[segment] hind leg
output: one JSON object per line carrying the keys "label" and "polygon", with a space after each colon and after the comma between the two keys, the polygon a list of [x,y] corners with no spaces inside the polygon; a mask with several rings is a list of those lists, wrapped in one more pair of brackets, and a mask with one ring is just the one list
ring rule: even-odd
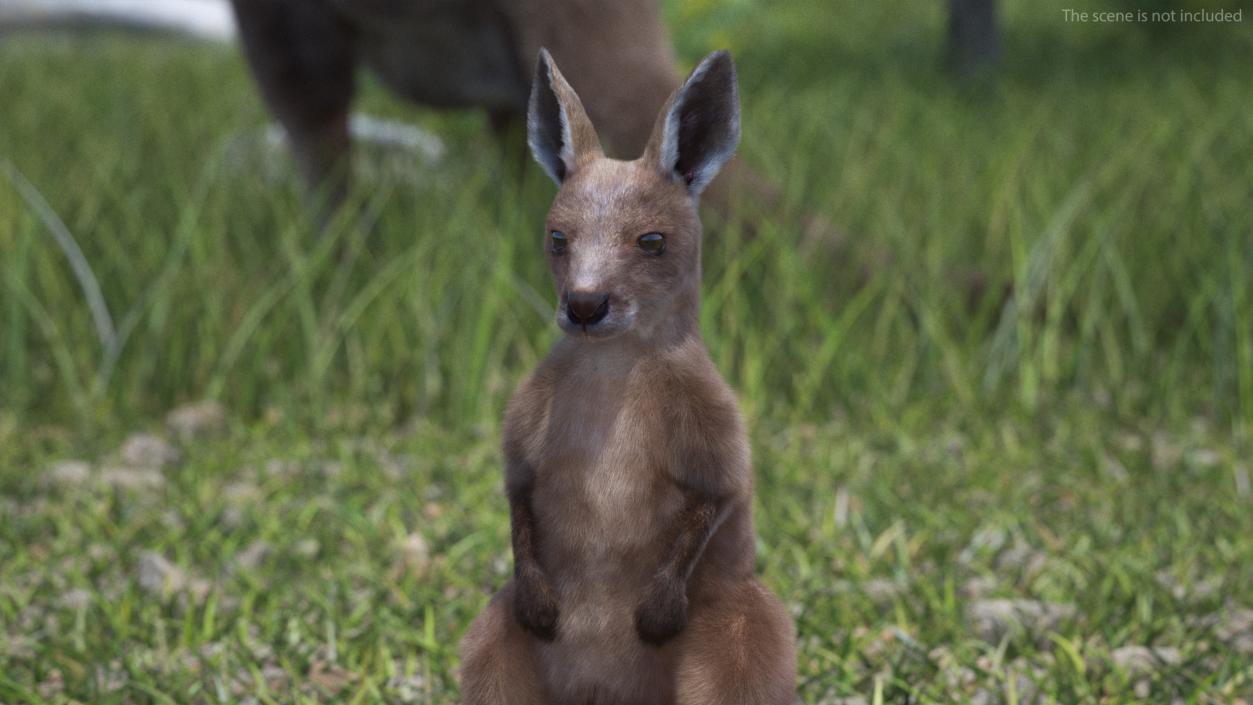
{"label": "hind leg", "polygon": [[719,592],[717,596],[695,603],[690,610],[689,623],[676,644],[677,705],[793,705],[795,701],[795,637],[792,621],[779,601],[754,578]]}
{"label": "hind leg", "polygon": [[324,197],[333,207],[341,202],[347,190],[349,141],[348,115],[355,85],[355,56],[353,30],[344,23],[325,0],[232,0],[246,57],[265,101],[288,135],[296,162],[309,190]]}
{"label": "hind leg", "polygon": [[513,588],[512,581],[497,594],[470,626],[461,642],[461,670],[460,674],[463,705],[548,705],[550,699],[546,697],[540,678],[533,638],[518,624],[512,613]]}

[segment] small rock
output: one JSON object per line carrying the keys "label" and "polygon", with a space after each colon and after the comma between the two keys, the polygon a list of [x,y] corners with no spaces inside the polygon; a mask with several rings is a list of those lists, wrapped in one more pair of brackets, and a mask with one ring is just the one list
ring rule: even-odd
{"label": "small rock", "polygon": [[64,691],[64,679],[60,670],[55,668],[48,672],[44,680],[38,684],[37,688],[40,696],[46,699],[54,699]]}
{"label": "small rock", "polygon": [[313,469],[318,472],[328,479],[333,479],[341,476],[344,471],[344,465],[341,461],[324,459],[314,462]]}
{"label": "small rock", "polygon": [[175,408],[166,416],[166,425],[175,436],[184,442],[218,434],[226,429],[226,412],[223,405],[213,400],[205,400]]}
{"label": "small rock", "polygon": [[186,528],[186,523],[182,515],[176,509],[167,509],[160,514],[160,521],[161,525],[178,533],[183,532]]}
{"label": "small rock", "polygon": [[890,603],[905,590],[903,586],[892,580],[881,578],[873,578],[864,582],[861,586],[861,591],[873,602],[877,604]]}
{"label": "small rock", "polygon": [[1026,544],[1016,543],[1014,545],[1000,553],[996,560],[997,568],[1003,570],[1021,570],[1025,573],[1032,574],[1039,572],[1045,565],[1047,558],[1045,554]]}
{"label": "small rock", "polygon": [[1197,448],[1188,453],[1187,459],[1190,464],[1202,468],[1209,468],[1218,465],[1221,460],[1221,457],[1218,452],[1210,448]]}
{"label": "small rock", "polygon": [[1119,668],[1132,675],[1141,675],[1150,674],[1165,666],[1175,665],[1182,661],[1182,655],[1179,649],[1171,647],[1157,647],[1153,648],[1137,645],[1129,645],[1114,650],[1111,654],[1111,660]]}
{"label": "small rock", "polygon": [[952,692],[966,692],[978,679],[978,675],[975,670],[968,667],[960,666],[954,664],[943,671],[942,676],[948,688]]}
{"label": "small rock", "polygon": [[113,693],[121,690],[126,687],[129,682],[129,674],[123,667],[122,662],[118,659],[113,659],[108,665],[98,664],[95,669],[95,681],[101,691],[108,693]]}
{"label": "small rock", "polygon": [[61,487],[84,485],[90,479],[90,465],[84,461],[78,460],[65,460],[53,464],[47,469],[44,478],[48,484]]}
{"label": "small rock", "polygon": [[977,531],[971,538],[970,543],[958,554],[958,561],[964,565],[971,565],[980,554],[986,551],[995,552],[999,551],[1008,538],[1007,533],[1002,529],[994,527],[985,527]]}
{"label": "small rock", "polygon": [[1006,689],[1011,679],[1015,695],[1015,701],[1024,705],[1034,705],[1043,701],[1040,691],[1040,683],[1047,682],[1047,674],[1044,669],[1034,666],[1021,658],[1010,663],[1006,667]]}
{"label": "small rock", "polygon": [[267,663],[261,669],[261,675],[266,685],[267,689],[273,692],[280,692],[286,689],[289,683],[289,678],[287,672],[277,665],[272,663]]}
{"label": "small rock", "polygon": [[1222,579],[1216,576],[1201,579],[1181,580],[1169,571],[1160,571],[1155,577],[1159,586],[1168,591],[1175,600],[1191,602],[1198,602],[1206,600],[1219,593],[1222,587]]}
{"label": "small rock", "polygon": [[139,556],[137,571],[137,578],[140,587],[147,592],[160,595],[181,591],[188,585],[188,577],[185,572],[167,560],[164,556],[152,551],[142,551]]}
{"label": "small rock", "polygon": [[421,675],[402,676],[398,675],[390,678],[386,681],[384,688],[391,693],[398,702],[408,705],[426,701],[426,685],[425,680]]}
{"label": "small rock", "polygon": [[286,459],[275,458],[267,460],[263,466],[263,472],[267,477],[282,478],[287,478],[295,476],[301,473],[301,466],[297,461]]}
{"label": "small rock", "polygon": [[294,548],[296,554],[303,558],[312,558],[316,556],[320,550],[320,543],[314,539],[305,539],[298,542]]}
{"label": "small rock", "polygon": [[960,458],[967,445],[967,439],[963,434],[954,432],[949,434],[942,440],[946,451],[956,458]]}
{"label": "small rock", "polygon": [[1102,459],[1102,469],[1113,479],[1118,482],[1124,482],[1128,479],[1130,475],[1124,464],[1114,455],[1109,453],[1104,453]]}
{"label": "small rock", "polygon": [[223,509],[220,520],[223,526],[234,529],[242,526],[246,516],[245,512],[239,507],[233,506],[229,506]]}
{"label": "small rock", "polygon": [[23,516],[25,512],[25,505],[9,497],[0,497],[0,516],[11,517]]}
{"label": "small rock", "polygon": [[835,497],[834,516],[834,520],[837,527],[843,528],[848,524],[850,513],[851,500],[849,492],[845,484],[841,484],[837,489]]}
{"label": "small rock", "polygon": [[1144,443],[1143,437],[1139,434],[1131,431],[1122,431],[1115,436],[1119,446],[1125,451],[1131,453],[1142,451]]}
{"label": "small rock", "polygon": [[112,467],[102,470],[100,477],[103,482],[117,489],[130,490],[155,489],[161,487],[164,483],[164,476],[157,470],[149,468]]}
{"label": "small rock", "polygon": [[93,561],[98,562],[103,562],[107,561],[111,562],[116,553],[111,545],[104,543],[93,543],[87,547],[86,552],[87,557]]}
{"label": "small rock", "polygon": [[1151,460],[1153,467],[1158,470],[1173,469],[1183,456],[1183,451],[1180,445],[1163,432],[1159,431],[1154,433],[1152,437]]}
{"label": "small rock", "polygon": [[83,589],[72,589],[61,595],[59,602],[65,608],[76,610],[87,607],[91,603],[92,595],[90,591]]}
{"label": "small rock", "polygon": [[406,569],[419,574],[425,572],[430,563],[430,549],[425,539],[420,533],[411,533],[399,541],[397,546],[399,554],[401,565]]}
{"label": "small rock", "polygon": [[356,674],[350,672],[335,664],[328,663],[316,659],[310,666],[307,676],[309,680],[333,695],[338,693],[357,679]]}
{"label": "small rock", "polygon": [[149,592],[162,592],[180,587],[185,581],[185,577],[181,571],[160,554],[150,551],[144,551],[140,553],[137,569],[138,582],[141,588]]}
{"label": "small rock", "polygon": [[1074,609],[1070,606],[1025,599],[989,599],[972,602],[967,609],[967,615],[980,637],[991,644],[999,643],[1006,635],[1019,630],[1035,636],[1056,628],[1062,621],[1073,615]]}
{"label": "small rock", "polygon": [[28,660],[34,658],[35,648],[35,640],[29,636],[22,634],[14,634],[3,640],[0,640],[0,656],[5,656],[20,660],[24,659]]}
{"label": "small rock", "polygon": [[126,440],[121,449],[120,454],[123,461],[128,466],[153,469],[160,469],[178,462],[180,456],[178,451],[173,446],[163,439],[153,434],[147,433],[134,433]]}
{"label": "small rock", "polygon": [[917,645],[916,641],[903,631],[893,628],[878,629],[861,647],[862,656],[883,674],[885,670],[890,672],[893,668],[892,659],[902,648]]}
{"label": "small rock", "polygon": [[1229,606],[1225,614],[1217,615],[1215,634],[1219,639],[1239,653],[1247,655],[1253,653],[1253,609]]}
{"label": "small rock", "polygon": [[222,499],[229,505],[234,505],[248,502],[259,496],[261,493],[258,486],[246,480],[238,480],[228,484],[222,488],[221,495]]}
{"label": "small rock", "polygon": [[960,594],[967,599],[979,599],[995,591],[998,586],[996,579],[989,576],[976,576],[966,581],[959,590]]}
{"label": "small rock", "polygon": [[259,566],[272,551],[272,546],[267,542],[263,540],[256,540],[238,553],[235,557],[235,566],[240,569],[251,570]]}

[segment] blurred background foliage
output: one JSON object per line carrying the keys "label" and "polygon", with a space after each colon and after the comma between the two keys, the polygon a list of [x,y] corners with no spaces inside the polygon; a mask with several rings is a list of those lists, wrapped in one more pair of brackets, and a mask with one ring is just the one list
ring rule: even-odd
{"label": "blurred background foliage", "polygon": [[[945,7],[936,2],[697,2],[666,2],[666,14],[685,67],[710,48],[729,46],[740,64],[746,109],[742,157],[785,188],[784,211],[744,214],[758,233],[749,238],[737,221],[709,224],[703,327],[714,356],[753,412],[795,420],[828,418],[837,409],[893,410],[914,399],[949,398],[960,404],[1033,409],[1075,392],[1139,411],[1212,414],[1228,421],[1247,420],[1253,409],[1253,294],[1250,290],[1253,127],[1247,71],[1253,52],[1251,24],[1172,25],[1163,33],[1143,25],[1066,23],[1059,8],[1024,2],[1000,3],[1004,53],[991,76],[957,81],[943,68]],[[4,410],[15,418],[65,422],[84,430],[209,394],[252,416],[277,407],[315,419],[335,408],[361,408],[382,419],[428,416],[452,423],[495,420],[516,378],[538,360],[556,332],[549,320],[553,298],[539,254],[539,225],[552,190],[515,144],[495,144],[478,113],[439,113],[401,103],[370,82],[359,109],[419,123],[447,142],[439,162],[364,153],[355,200],[322,236],[309,224],[282,151],[267,150],[260,128],[267,118],[236,52],[167,40],[12,36],[0,43],[0,80],[6,99],[0,130],[0,248],[4,253],[0,364]],[[104,349],[72,268],[49,236],[49,213],[63,220],[99,281],[119,335],[114,349]],[[794,213],[816,210],[842,230],[819,242],[798,232]],[[21,194],[20,179],[47,204],[46,213]],[[1079,9],[1123,8],[1090,1]]]}

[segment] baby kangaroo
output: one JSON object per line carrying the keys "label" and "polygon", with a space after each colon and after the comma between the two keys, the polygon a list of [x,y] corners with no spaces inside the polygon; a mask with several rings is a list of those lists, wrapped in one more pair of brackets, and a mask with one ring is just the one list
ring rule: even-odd
{"label": "baby kangaroo", "polygon": [[516,393],[507,410],[504,428],[505,483],[511,510],[514,576],[473,623],[462,642],[462,690],[466,705],[724,705],[793,705],[795,672],[794,633],[788,613],[754,576],[754,535],[751,513],[752,481],[748,443],[736,400],[704,349],[698,330],[701,232],[696,199],[739,143],[739,109],[734,65],[725,51],[709,55],[663,107],[643,156],[631,162],[606,159],[581,102],[546,52],[541,51],[529,105],[529,144],[537,160],[560,187],[547,220],[545,249],[559,296],[557,323],[567,333]]}

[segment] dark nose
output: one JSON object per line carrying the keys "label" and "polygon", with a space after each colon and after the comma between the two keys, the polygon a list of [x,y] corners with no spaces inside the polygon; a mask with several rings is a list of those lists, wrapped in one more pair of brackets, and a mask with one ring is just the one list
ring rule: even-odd
{"label": "dark nose", "polygon": [[609,311],[609,295],[597,292],[573,291],[568,294],[567,301],[567,313],[570,320],[577,325],[586,326],[593,325],[605,318]]}

